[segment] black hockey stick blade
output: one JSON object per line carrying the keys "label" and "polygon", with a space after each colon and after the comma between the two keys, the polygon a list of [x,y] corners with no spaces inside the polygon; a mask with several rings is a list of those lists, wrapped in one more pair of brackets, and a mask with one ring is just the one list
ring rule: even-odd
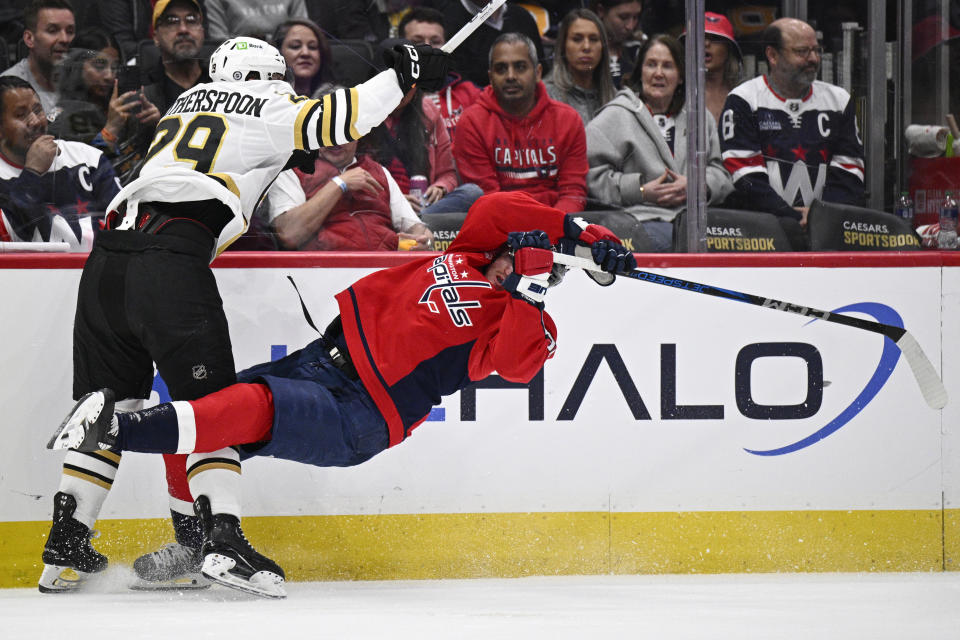
{"label": "black hockey stick blade", "polygon": [[[874,321],[820,310],[791,303],[763,297],[636,269],[629,272],[617,272],[619,276],[641,281],[745,303],[848,326],[884,335],[895,342],[904,356],[915,378],[926,403],[933,409],[942,409],[948,401],[948,395],[943,383],[929,359],[913,336],[903,328]],[[591,258],[554,252],[554,262],[595,272],[603,271]]]}

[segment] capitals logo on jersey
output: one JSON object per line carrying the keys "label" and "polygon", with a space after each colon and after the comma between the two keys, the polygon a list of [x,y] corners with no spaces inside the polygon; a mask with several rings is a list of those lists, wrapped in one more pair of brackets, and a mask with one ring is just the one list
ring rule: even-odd
{"label": "capitals logo on jersey", "polygon": [[467,310],[482,307],[478,300],[463,300],[460,295],[460,288],[492,288],[492,284],[486,280],[471,280],[465,258],[458,254],[445,254],[437,257],[427,269],[433,275],[434,283],[426,288],[419,300],[419,304],[425,304],[431,313],[440,313],[438,302],[443,306],[455,326],[459,327],[472,326],[472,321]]}

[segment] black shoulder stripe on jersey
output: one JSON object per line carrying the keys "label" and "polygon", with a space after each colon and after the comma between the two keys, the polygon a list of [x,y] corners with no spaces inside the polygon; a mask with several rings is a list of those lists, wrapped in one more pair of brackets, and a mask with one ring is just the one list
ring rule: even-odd
{"label": "black shoulder stripe on jersey", "polygon": [[337,116],[337,112],[338,106],[341,101],[342,89],[330,94],[324,98],[329,98],[329,113],[324,115],[321,121],[328,124],[320,137],[321,142],[325,145],[337,145],[338,141],[334,135]]}
{"label": "black shoulder stripe on jersey", "polygon": [[343,140],[348,141],[353,140],[351,133],[351,125],[353,106],[351,96],[349,90],[344,90],[345,114],[342,134]]}
{"label": "black shoulder stripe on jersey", "polygon": [[317,101],[309,107],[306,115],[303,119],[301,127],[301,138],[303,142],[304,149],[309,149],[309,138],[308,133],[310,124],[314,115],[321,107],[321,101]]}

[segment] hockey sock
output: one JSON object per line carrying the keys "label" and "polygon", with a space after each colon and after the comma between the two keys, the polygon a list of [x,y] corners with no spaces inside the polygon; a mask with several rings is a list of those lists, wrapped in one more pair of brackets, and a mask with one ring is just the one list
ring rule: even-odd
{"label": "hockey sock", "polygon": [[176,401],[131,414],[117,414],[119,429],[118,445],[121,450],[157,453],[211,452],[229,446],[269,440],[272,426],[273,412],[272,394],[267,386],[262,384],[234,384],[222,390],[193,401]]}
{"label": "hockey sock", "polygon": [[205,496],[210,500],[211,510],[214,514],[224,513],[233,515],[239,519],[241,517],[240,492],[241,467],[238,452],[232,448],[225,448],[218,451],[207,453],[195,453],[188,456],[187,467],[187,476],[189,480],[191,493],[195,496]]}
{"label": "hockey sock", "polygon": [[[102,450],[93,452],[68,451],[64,460],[61,479],[58,491],[73,495],[77,505],[73,517],[91,529],[99,515],[102,505],[111,488],[119,467],[121,456],[118,452]],[[139,399],[123,399],[116,403],[115,408],[119,415],[128,412],[137,410],[143,406],[143,401]]]}
{"label": "hockey sock", "polygon": [[73,517],[87,527],[92,528],[99,514],[102,505],[112,485],[117,472],[121,456],[117,453],[110,451],[99,451],[86,453],[69,450],[64,460],[62,474],[58,490],[71,495],[75,498],[77,507]]}
{"label": "hockey sock", "polygon": [[171,512],[185,516],[194,516],[193,505],[193,498],[190,492],[186,472],[186,464],[187,456],[183,454],[163,454],[163,460],[165,466],[170,508]]}

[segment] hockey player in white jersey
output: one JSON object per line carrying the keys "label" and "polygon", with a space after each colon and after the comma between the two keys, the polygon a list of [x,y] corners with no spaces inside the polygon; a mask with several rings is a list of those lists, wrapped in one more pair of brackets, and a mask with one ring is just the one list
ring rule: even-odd
{"label": "hockey player in white jersey", "polygon": [[854,105],[847,90],[815,79],[820,66],[822,51],[811,26],[795,18],[783,18],[772,23],[764,33],[765,51],[771,72],[743,83],[731,91],[725,102],[719,125],[722,159],[734,182],[735,193],[728,202],[742,208],[767,212],[806,223],[807,210],[814,198],[863,207],[865,202],[863,148],[857,128]]}
{"label": "hockey player in white jersey", "polygon": [[[446,77],[449,55],[425,45],[399,47],[390,53],[392,67],[364,83],[314,100],[295,95],[287,81],[285,60],[273,46],[250,37],[228,39],[211,55],[209,73],[213,81],[185,90],[160,121],[138,178],[122,189],[109,206],[105,230],[99,235],[81,276],[74,330],[74,398],[103,387],[115,388],[127,408],[135,408],[151,393],[155,363],[174,401],[193,399],[235,383],[235,370],[227,324],[209,262],[246,231],[253,210],[282,169],[304,162],[312,166],[309,151],[357,140],[386,118],[413,87],[435,91]],[[237,451],[227,448],[210,454],[165,457],[176,543],[137,559],[135,569],[146,586],[207,586],[197,572],[229,586],[266,595],[283,596],[283,569],[251,547],[240,529],[240,506],[234,497],[241,476]],[[42,556],[45,567],[38,586],[43,593],[75,589],[91,573],[105,569],[108,560],[91,546],[92,528],[116,474],[121,457],[109,450],[90,453],[68,452],[54,506],[53,523]]]}

